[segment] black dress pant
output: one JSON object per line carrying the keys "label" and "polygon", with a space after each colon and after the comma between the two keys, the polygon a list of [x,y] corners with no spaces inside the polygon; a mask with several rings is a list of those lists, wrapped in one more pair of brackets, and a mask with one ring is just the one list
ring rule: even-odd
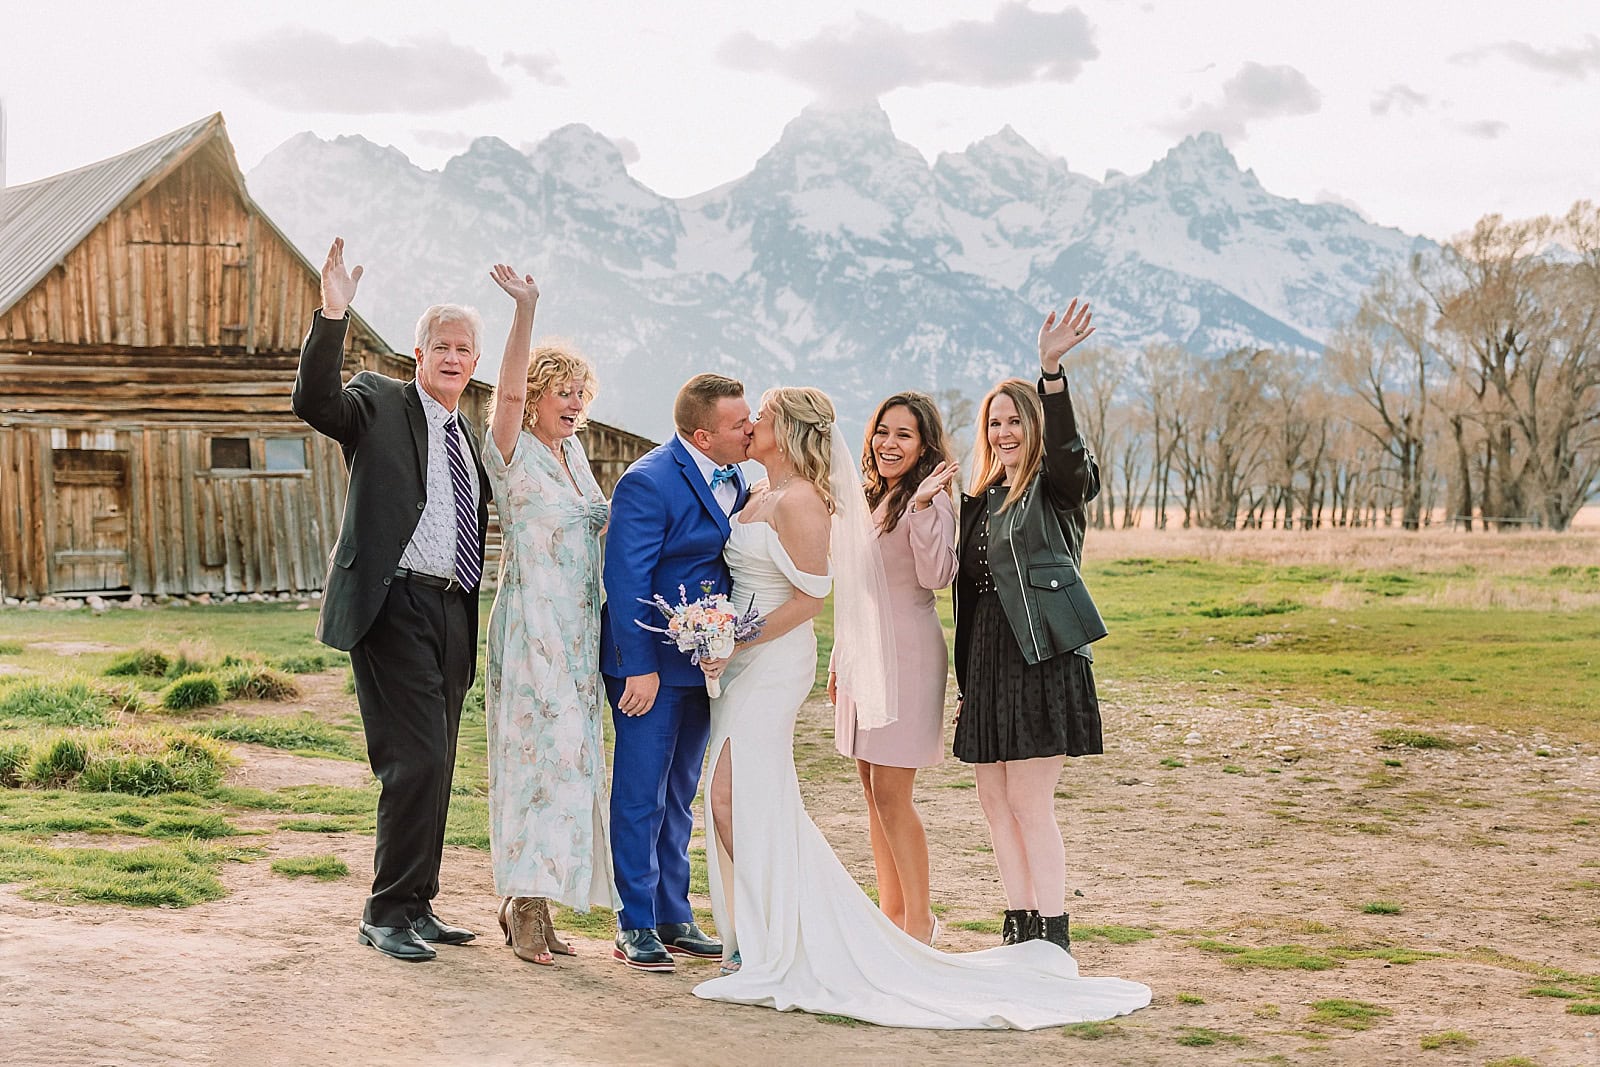
{"label": "black dress pant", "polygon": [[396,577],[372,628],[351,651],[351,660],[371,768],[382,786],[377,809],[373,888],[364,910],[365,921],[376,926],[401,927],[431,911],[431,901],[437,894],[462,702],[473,677],[476,661],[468,612],[476,610],[476,600],[470,593],[434,589]]}

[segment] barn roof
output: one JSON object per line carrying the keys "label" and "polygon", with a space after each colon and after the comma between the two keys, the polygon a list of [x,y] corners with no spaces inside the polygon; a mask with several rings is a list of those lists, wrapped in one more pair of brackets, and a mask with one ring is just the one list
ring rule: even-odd
{"label": "barn roof", "polygon": [[0,191],[0,313],[4,313],[62,261],[135,190],[154,174],[163,171],[206,139],[213,127],[221,128],[221,114],[213,114],[117,156],[64,173]]}

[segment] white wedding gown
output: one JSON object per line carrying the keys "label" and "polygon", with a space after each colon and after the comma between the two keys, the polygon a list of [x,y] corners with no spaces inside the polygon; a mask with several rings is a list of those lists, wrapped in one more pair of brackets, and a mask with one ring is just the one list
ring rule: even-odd
{"label": "white wedding gown", "polygon": [[[698,984],[694,995],[706,999],[852,1017],[879,1025],[937,1029],[1042,1028],[1123,1015],[1150,1004],[1149,987],[1116,978],[1079,978],[1075,960],[1054,944],[1040,941],[952,955],[923,945],[894,926],[858,887],[803,808],[792,751],[794,721],[817,676],[817,645],[810,623],[737,655],[724,673],[721,696],[711,704],[713,769],[725,750],[732,759],[734,864],[719,846],[707,789],[706,815],[710,886],[716,925],[728,954],[741,953],[742,970]],[[831,579],[802,572],[793,565],[770,524],[741,522],[735,517],[724,557],[731,568],[734,604],[767,613],[788,600],[794,587],[816,597],[827,594]]]}

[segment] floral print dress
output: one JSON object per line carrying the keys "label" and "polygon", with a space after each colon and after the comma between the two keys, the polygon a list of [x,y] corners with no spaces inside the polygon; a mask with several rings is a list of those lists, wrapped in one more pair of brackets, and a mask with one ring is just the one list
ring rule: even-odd
{"label": "floral print dress", "polygon": [[605,762],[601,719],[604,695],[599,668],[601,539],[610,511],[576,437],[562,441],[571,480],[550,448],[523,430],[508,464],[489,436],[482,451],[498,510],[502,539],[499,585],[487,630],[486,717],[490,798],[490,837],[496,893],[503,897],[545,897],[582,912],[594,906],[618,908],[606,827]]}

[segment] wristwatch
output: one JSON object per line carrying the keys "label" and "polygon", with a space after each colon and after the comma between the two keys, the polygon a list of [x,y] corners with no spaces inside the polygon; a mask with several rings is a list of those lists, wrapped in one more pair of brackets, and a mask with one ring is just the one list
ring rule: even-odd
{"label": "wristwatch", "polygon": [[1046,372],[1041,366],[1040,378],[1045,381],[1055,381],[1063,379],[1066,375],[1064,370],[1059,364],[1057,369],[1054,373]]}

